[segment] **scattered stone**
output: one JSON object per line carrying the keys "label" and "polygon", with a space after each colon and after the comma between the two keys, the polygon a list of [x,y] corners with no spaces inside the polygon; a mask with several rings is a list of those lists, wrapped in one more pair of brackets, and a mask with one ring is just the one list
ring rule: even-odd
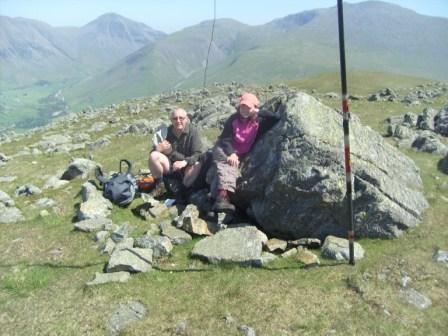
{"label": "scattered stone", "polygon": [[269,263],[279,258],[274,254],[269,252],[262,252],[261,256],[261,260],[262,266],[264,266]]}
{"label": "scattered stone", "polygon": [[130,272],[126,272],[102,273],[96,272],[95,277],[92,281],[87,282],[86,285],[89,286],[98,285],[113,282],[118,282],[123,283],[127,282],[130,278]]}
{"label": "scattered stone", "polygon": [[16,223],[17,222],[22,221],[25,219],[21,211],[15,207],[7,207],[1,203],[0,204],[0,224]]}
{"label": "scattered stone", "polygon": [[305,247],[309,249],[317,249],[321,247],[321,240],[316,238],[301,238],[301,239],[290,241],[288,241],[288,245],[291,246],[296,247],[301,246]]}
{"label": "scattered stone", "polygon": [[401,290],[401,292],[403,296],[408,303],[413,305],[422,310],[426,309],[432,305],[432,301],[428,298],[416,290],[412,288],[406,288],[408,289]]}
{"label": "scattered stone", "polygon": [[105,253],[109,255],[111,255],[112,254],[114,250],[116,245],[114,241],[109,237],[106,241],[106,242],[104,246],[101,251],[103,252],[101,253]]}
{"label": "scattered stone", "polygon": [[[336,237],[331,235],[326,238],[322,247],[322,256],[332,259],[339,260],[339,261],[344,260],[349,260],[349,241],[346,239]],[[360,244],[354,241],[354,260],[361,260],[364,256],[364,250]]]}
{"label": "scattered stone", "polygon": [[315,254],[304,248],[298,248],[296,257],[298,261],[302,262],[305,266],[306,268],[318,266],[320,265],[320,262],[318,258]]}
{"label": "scattered stone", "polygon": [[438,249],[433,256],[433,260],[435,260],[435,261],[443,264],[448,267],[448,251]]}
{"label": "scattered stone", "polygon": [[186,243],[192,240],[192,238],[189,234],[182,230],[179,230],[168,221],[160,223],[161,235],[168,237],[174,245],[181,245]]}
{"label": "scattered stone", "polygon": [[171,241],[168,237],[162,236],[158,236],[144,235],[146,236],[139,237],[135,240],[134,247],[144,248],[148,248],[153,250],[153,257],[161,257],[170,255],[173,248]]}
{"label": "scattered stone", "polygon": [[196,243],[191,253],[192,257],[197,257],[205,260],[211,263],[232,262],[247,265],[262,266],[261,254],[262,250],[262,236],[258,234],[258,229],[253,226],[246,226],[244,227],[230,228],[220,231],[213,236],[207,237]]}
{"label": "scattered stone", "polygon": [[297,248],[292,248],[288,250],[281,254],[281,257],[284,258],[295,257],[297,254]]}
{"label": "scattered stone", "polygon": [[27,184],[17,188],[15,192],[16,196],[27,196],[36,195],[42,193],[41,189],[31,184]]}
{"label": "scattered stone", "polygon": [[95,234],[94,239],[95,241],[99,243],[104,243],[110,236],[110,232],[108,231],[99,231]]}
{"label": "scattered stone", "polygon": [[119,250],[132,249],[134,246],[134,240],[132,237],[128,237],[115,244],[114,252],[115,251]]}
{"label": "scattered stone", "polygon": [[80,231],[87,232],[93,232],[102,230],[106,230],[106,228],[110,227],[113,225],[112,220],[107,218],[102,217],[98,217],[96,218],[88,219],[77,222],[74,225],[75,229]]}
{"label": "scattered stone", "polygon": [[207,222],[199,217],[199,211],[197,207],[193,204],[189,204],[184,210],[180,216],[176,220],[175,218],[176,227],[180,228],[184,230],[189,233],[197,235],[204,235],[208,236],[212,235],[212,232],[218,232],[216,223]]}
{"label": "scattered stone", "polygon": [[61,179],[64,180],[71,180],[78,176],[82,176],[80,177],[84,179],[88,176],[88,174],[94,171],[97,165],[96,163],[90,160],[82,158],[75,158],[69,165],[64,173],[62,174]]}
{"label": "scattered stone", "polygon": [[140,320],[147,315],[147,311],[143,304],[139,302],[135,301],[125,304],[120,304],[118,308],[114,311],[107,324],[107,328],[109,336],[118,336],[127,326],[133,322]]}
{"label": "scattered stone", "polygon": [[52,199],[48,198],[41,198],[35,202],[35,206],[38,207],[51,207],[55,206],[56,202]]}
{"label": "scattered stone", "polygon": [[146,272],[151,270],[152,258],[152,249],[132,248],[127,248],[125,249],[115,249],[111,256],[108,264],[106,270],[108,273],[121,271],[134,272]]}
{"label": "scattered stone", "polygon": [[66,180],[62,180],[57,176],[51,176],[45,183],[43,187],[44,190],[49,189],[58,189],[65,185],[69,183],[70,182]]}
{"label": "scattered stone", "polygon": [[275,238],[272,238],[267,241],[265,246],[267,250],[267,251],[272,252],[279,252],[279,251],[283,252],[285,251],[287,246],[287,242],[286,241]]}
{"label": "scattered stone", "polygon": [[117,243],[121,242],[124,239],[128,236],[130,229],[129,223],[127,222],[126,222],[122,224],[122,225],[112,232],[111,237],[114,242]]}
{"label": "scattered stone", "polygon": [[14,200],[10,198],[10,196],[6,193],[0,190],[0,203],[4,204],[7,207],[11,207],[15,205],[15,204]]}
{"label": "scattered stone", "polygon": [[184,335],[188,335],[187,328],[188,330],[188,321],[186,320],[182,320],[184,321],[180,321],[176,326],[173,331],[173,335],[180,335],[178,336]]}
{"label": "scattered stone", "polygon": [[104,198],[101,193],[97,190],[93,184],[87,182],[82,185],[81,193],[83,201],[80,205],[77,215],[78,220],[82,220],[96,218],[105,218],[109,216],[113,207],[112,203],[107,199]]}
{"label": "scattered stone", "polygon": [[246,325],[240,325],[238,328],[239,331],[241,335],[246,336],[256,336],[256,333],[254,329]]}

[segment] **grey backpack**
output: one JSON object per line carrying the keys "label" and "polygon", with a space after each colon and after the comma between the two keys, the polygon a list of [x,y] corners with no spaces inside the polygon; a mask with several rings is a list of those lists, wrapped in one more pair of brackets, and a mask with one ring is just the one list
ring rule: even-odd
{"label": "grey backpack", "polygon": [[[108,179],[105,178],[102,172],[100,167],[97,166],[95,172],[97,178],[103,186],[103,196],[111,201],[111,202],[120,206],[126,206],[130,204],[134,198],[137,187],[136,179],[132,174],[132,166],[131,162],[123,158],[120,162],[120,172],[112,174],[112,176]],[[128,165],[126,172],[122,172],[122,164],[124,163]]]}

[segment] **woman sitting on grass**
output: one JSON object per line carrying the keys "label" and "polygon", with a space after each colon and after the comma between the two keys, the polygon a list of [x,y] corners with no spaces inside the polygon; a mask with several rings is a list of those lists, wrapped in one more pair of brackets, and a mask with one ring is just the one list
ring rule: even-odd
{"label": "woman sitting on grass", "polygon": [[211,195],[215,200],[212,210],[216,212],[234,212],[235,206],[229,201],[229,193],[234,193],[236,188],[236,183],[239,173],[239,168],[241,160],[249,153],[258,136],[264,133],[274,122],[279,120],[279,116],[271,112],[263,111],[259,113],[259,100],[253,93],[244,93],[240,98],[239,105],[236,113],[232,114],[225,123],[224,128],[213,149],[213,159],[216,169],[216,173],[211,182]]}

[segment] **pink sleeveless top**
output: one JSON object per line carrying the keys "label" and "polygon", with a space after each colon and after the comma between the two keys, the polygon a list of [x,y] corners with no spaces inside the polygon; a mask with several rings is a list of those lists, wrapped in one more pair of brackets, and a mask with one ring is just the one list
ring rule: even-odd
{"label": "pink sleeveless top", "polygon": [[259,121],[240,118],[237,118],[232,122],[233,132],[232,146],[238,156],[239,155],[244,154],[250,151],[253,144],[255,140],[259,126]]}

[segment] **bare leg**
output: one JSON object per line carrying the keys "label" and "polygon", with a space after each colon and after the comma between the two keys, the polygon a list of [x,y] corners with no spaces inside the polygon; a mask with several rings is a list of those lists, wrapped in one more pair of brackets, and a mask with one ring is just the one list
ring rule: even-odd
{"label": "bare leg", "polygon": [[194,182],[198,176],[200,172],[202,165],[202,163],[196,162],[194,165],[186,167],[184,173],[183,183],[185,187],[190,187]]}
{"label": "bare leg", "polygon": [[159,152],[155,151],[154,151],[150,153],[150,154],[148,162],[149,168],[153,177],[158,178],[169,172],[170,166],[170,164],[168,158],[163,154]]}

